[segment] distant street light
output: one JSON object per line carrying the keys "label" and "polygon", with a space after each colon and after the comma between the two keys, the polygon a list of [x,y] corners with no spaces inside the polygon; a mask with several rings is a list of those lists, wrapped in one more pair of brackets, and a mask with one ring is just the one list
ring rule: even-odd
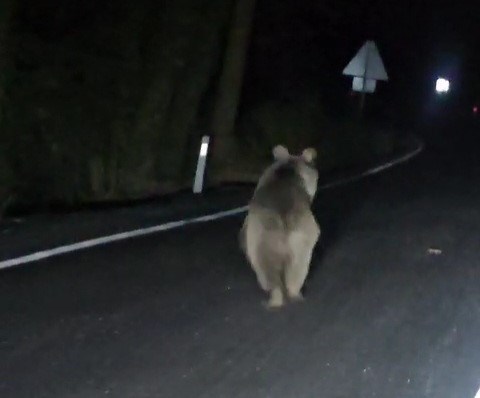
{"label": "distant street light", "polygon": [[444,94],[448,92],[450,87],[450,81],[444,78],[438,78],[436,81],[436,85],[435,89],[438,95],[439,94]]}

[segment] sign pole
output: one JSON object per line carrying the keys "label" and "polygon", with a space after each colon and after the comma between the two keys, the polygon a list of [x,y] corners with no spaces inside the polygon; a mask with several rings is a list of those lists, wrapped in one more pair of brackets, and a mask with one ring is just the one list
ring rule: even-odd
{"label": "sign pole", "polygon": [[360,116],[362,116],[364,111],[365,103],[366,94],[363,90],[360,96],[360,103],[359,110]]}
{"label": "sign pole", "polygon": [[362,91],[360,101],[360,115],[363,116],[365,106],[366,96],[366,87],[367,73],[369,65],[370,50],[370,46],[368,42],[367,41],[366,52],[364,67],[364,71],[362,85]]}

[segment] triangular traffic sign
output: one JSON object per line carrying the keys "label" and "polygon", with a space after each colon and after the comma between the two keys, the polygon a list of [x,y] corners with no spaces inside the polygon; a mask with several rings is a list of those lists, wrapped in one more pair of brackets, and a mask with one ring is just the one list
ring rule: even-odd
{"label": "triangular traffic sign", "polygon": [[342,73],[345,75],[362,78],[369,80],[379,80],[388,81],[388,76],[377,47],[373,41],[367,41],[361,48],[345,68]]}

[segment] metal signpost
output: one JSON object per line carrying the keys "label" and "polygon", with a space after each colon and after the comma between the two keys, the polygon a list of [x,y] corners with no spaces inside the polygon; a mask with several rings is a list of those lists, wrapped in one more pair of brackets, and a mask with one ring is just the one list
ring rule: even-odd
{"label": "metal signpost", "polygon": [[342,75],[353,76],[352,86],[352,90],[361,93],[360,106],[360,110],[362,113],[365,103],[365,94],[374,92],[376,88],[376,82],[379,80],[384,81],[388,81],[388,76],[376,45],[373,41],[366,41],[362,47],[344,69]]}

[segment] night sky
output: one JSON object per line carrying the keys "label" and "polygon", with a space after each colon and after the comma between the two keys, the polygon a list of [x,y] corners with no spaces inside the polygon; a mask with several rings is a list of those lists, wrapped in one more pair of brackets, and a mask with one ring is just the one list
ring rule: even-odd
{"label": "night sky", "polygon": [[[406,112],[417,112],[428,100],[435,79],[439,74],[452,78],[452,90],[469,103],[476,98],[476,87],[480,85],[480,75],[477,71],[480,64],[480,2],[471,0],[451,2],[411,0],[402,1],[368,0],[258,0],[244,90],[244,101],[248,104],[269,99],[292,100],[307,93],[316,92],[324,99],[325,106],[334,110],[342,106],[352,80],[341,75],[341,71],[365,40],[371,39],[376,41],[390,77],[389,83],[379,83],[374,99]],[[46,0],[39,3],[28,0],[23,3],[23,18],[39,36],[47,40],[56,41],[76,30],[86,30],[93,21],[114,19],[121,14],[121,7],[114,3],[91,1],[72,1],[59,7],[59,0]],[[152,4],[147,0],[138,1],[138,7],[146,7]]]}
{"label": "night sky", "polygon": [[474,99],[480,81],[478,48],[480,43],[480,3],[472,1],[442,2],[430,1],[332,0],[324,1],[259,0],[257,10],[253,43],[250,54],[246,92],[246,99],[253,100],[264,95],[289,99],[294,98],[298,92],[318,90],[332,109],[343,102],[352,80],[341,75],[341,71],[365,40],[371,39],[376,41],[390,77],[389,83],[379,83],[375,99],[384,103],[387,107],[420,117],[431,100],[435,78],[440,75],[449,77],[452,81],[452,96],[457,96],[467,104]]}

